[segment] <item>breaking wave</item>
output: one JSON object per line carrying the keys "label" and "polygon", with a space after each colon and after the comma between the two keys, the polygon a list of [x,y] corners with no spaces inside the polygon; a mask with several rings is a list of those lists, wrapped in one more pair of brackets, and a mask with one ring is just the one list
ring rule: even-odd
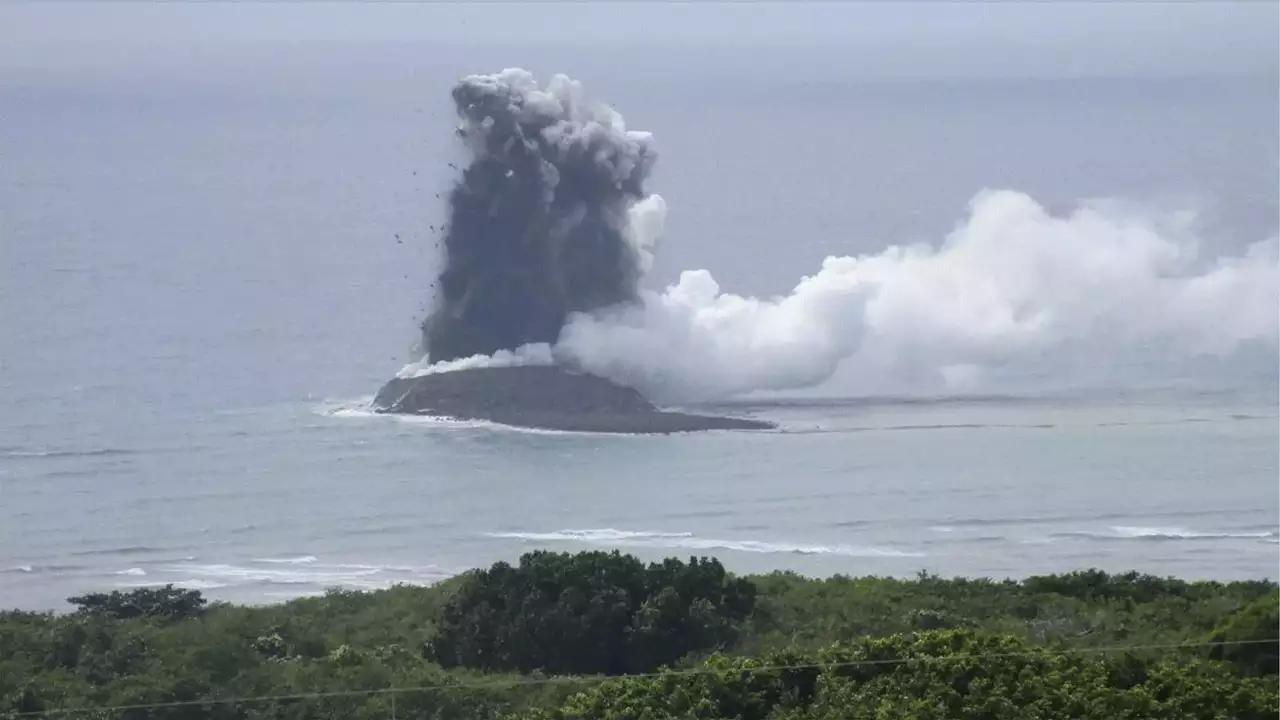
{"label": "breaking wave", "polygon": [[380,589],[399,584],[421,585],[437,582],[454,574],[433,565],[420,566],[354,563],[324,563],[314,556],[267,558],[251,561],[242,565],[226,563],[204,564],[184,563],[162,567],[152,571],[149,576],[157,576],[156,584],[179,581],[162,579],[166,577],[188,578],[203,582],[219,583],[219,587],[254,586],[287,586],[342,587],[360,589]]}
{"label": "breaking wave", "polygon": [[1055,533],[1053,537],[1076,538],[1107,541],[1139,540],[1158,541],[1182,541],[1243,539],[1264,540],[1278,537],[1276,531],[1241,532],[1237,531],[1200,531],[1171,527],[1113,526],[1104,531],[1083,530]]}
{"label": "breaking wave", "polygon": [[531,542],[572,542],[593,545],[693,550],[721,550],[752,553],[814,555],[834,555],[852,557],[923,557],[925,553],[876,546],[830,545],[747,539],[742,540],[701,537],[688,532],[634,531],[607,529],[572,529],[549,532],[500,532],[484,533],[485,537],[523,540]]}

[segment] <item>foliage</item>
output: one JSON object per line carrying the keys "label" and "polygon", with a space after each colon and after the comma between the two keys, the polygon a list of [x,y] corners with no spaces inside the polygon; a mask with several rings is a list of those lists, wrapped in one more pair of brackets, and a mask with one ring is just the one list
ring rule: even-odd
{"label": "foliage", "polygon": [[739,650],[753,654],[784,647],[815,649],[837,641],[932,629],[980,628],[1021,637],[1039,643],[1062,641],[1081,646],[1158,645],[1202,640],[1228,616],[1276,588],[1271,582],[1190,582],[1129,573],[1112,575],[1095,570],[1031,578],[1022,581],[955,578],[949,580],[923,573],[914,580],[871,577],[854,578],[839,576],[819,581],[783,571],[753,578],[760,597]]}
{"label": "foliage", "polygon": [[806,656],[783,653],[757,658],[714,657],[693,672],[664,672],[660,676],[620,679],[597,685],[574,696],[555,711],[532,711],[528,720],[899,720],[1047,720],[1070,717],[1079,720],[1144,720],[1150,718],[1203,718],[1251,720],[1274,717],[1280,711],[1273,682],[1238,677],[1223,665],[1209,661],[1145,661],[1129,656],[1117,658],[1067,652],[1057,648],[1036,649],[1013,637],[952,630],[900,635],[829,647]]}
{"label": "foliage", "polygon": [[1211,649],[1210,656],[1234,663],[1247,673],[1254,675],[1276,675],[1280,670],[1280,645],[1277,641],[1280,636],[1280,591],[1274,591],[1259,598],[1249,605],[1229,617],[1215,629],[1209,639],[1214,642],[1229,643]]}
{"label": "foliage", "polygon": [[125,592],[95,593],[69,598],[68,602],[77,605],[82,613],[98,613],[110,618],[124,620],[142,617],[166,618],[176,620],[198,617],[204,610],[206,602],[198,591],[175,588],[172,584],[157,588],[141,588]]}
{"label": "foliage", "polygon": [[[734,579],[715,562],[671,560],[649,566],[617,554],[589,553],[573,556],[534,552],[514,567],[502,564],[428,588],[398,587],[372,593],[340,591],[261,608],[207,603],[196,593],[168,588],[77,597],[72,613],[0,612],[0,720],[10,713],[164,703],[166,707],[67,714],[82,720],[339,720],[389,717],[393,700],[398,718],[768,718],[772,720],[827,720],[831,718],[1253,718],[1276,716],[1276,647],[1268,643],[1115,653],[1084,652],[1118,646],[1275,639],[1280,593],[1273,582],[1204,583],[1087,571],[1015,582],[934,577],[808,579],[788,573]],[[601,678],[665,664],[676,668],[651,677]],[[432,660],[442,648],[454,654],[451,668]],[[486,660],[462,667],[467,652]],[[524,675],[501,671],[502,667],[529,668]],[[287,700],[240,700],[283,695]]]}
{"label": "foliage", "polygon": [[487,670],[543,670],[550,673],[599,673],[616,674],[646,672],[674,662],[690,652],[729,646],[736,640],[738,625],[752,612],[756,589],[747,581],[730,577],[717,560],[691,558],[688,564],[674,558],[646,566],[632,556],[601,552],[570,554],[537,552],[524,555],[516,568],[502,562],[469,576],[445,608],[438,632],[430,647],[430,655],[444,666],[464,666]]}

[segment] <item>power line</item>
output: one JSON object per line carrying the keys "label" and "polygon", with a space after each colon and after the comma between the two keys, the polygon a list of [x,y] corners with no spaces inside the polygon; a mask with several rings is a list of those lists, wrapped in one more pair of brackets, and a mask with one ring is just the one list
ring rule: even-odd
{"label": "power line", "polygon": [[107,706],[90,706],[11,713],[6,717],[44,717],[91,712],[142,710],[219,705],[230,705],[363,696],[391,695],[393,702],[396,695],[437,690],[466,689],[492,689],[556,684],[585,684],[598,682],[721,674],[750,674],[796,670],[895,665],[1037,656],[1107,654],[1120,652],[1165,651],[1200,648],[1254,645],[1280,645],[1280,638],[1262,640],[1208,641],[1187,643],[1113,646],[1086,648],[1047,648],[1014,652],[958,654],[927,657],[872,659],[832,662],[732,668],[693,668],[608,676],[579,676],[444,683],[417,686],[288,694]]}

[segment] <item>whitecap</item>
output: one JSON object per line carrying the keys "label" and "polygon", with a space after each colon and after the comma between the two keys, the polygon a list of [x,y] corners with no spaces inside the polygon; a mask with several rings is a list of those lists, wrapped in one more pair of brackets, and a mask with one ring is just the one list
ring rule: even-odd
{"label": "whitecap", "polygon": [[397,584],[428,584],[440,581],[452,575],[433,566],[419,567],[367,564],[326,564],[316,562],[308,556],[281,560],[268,566],[245,566],[229,564],[184,565],[165,568],[168,572],[231,585],[350,587],[362,589],[378,589]]}
{"label": "whitecap", "polygon": [[484,533],[486,537],[519,539],[537,541],[559,541],[563,540],[589,542],[603,542],[642,539],[675,538],[692,538],[694,534],[687,532],[631,531],[607,528],[603,529],[562,530],[551,532],[506,532]]}
{"label": "whitecap", "polygon": [[317,562],[317,558],[312,555],[306,555],[302,556],[277,558],[264,558],[252,560],[254,562],[272,564],[313,564]]}
{"label": "whitecap", "polygon": [[1241,532],[1237,531],[1204,531],[1175,527],[1117,526],[1112,526],[1106,530],[1081,530],[1056,533],[1054,537],[1074,537],[1087,539],[1120,541],[1127,540],[1171,541],[1250,539],[1264,539],[1276,537],[1276,531]]}
{"label": "whitecap", "polygon": [[688,532],[632,531],[609,529],[588,529],[584,530],[562,530],[551,532],[519,532],[483,533],[488,537],[516,539],[539,542],[577,542],[596,545],[694,550],[723,550],[752,553],[814,555],[834,555],[850,557],[923,557],[924,553],[876,546],[830,545],[748,539],[728,539],[700,537]]}

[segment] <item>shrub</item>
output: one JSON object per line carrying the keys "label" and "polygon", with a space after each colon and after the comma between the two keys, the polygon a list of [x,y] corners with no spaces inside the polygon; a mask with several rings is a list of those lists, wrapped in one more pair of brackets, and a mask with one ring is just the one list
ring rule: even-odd
{"label": "shrub", "polygon": [[426,654],[446,666],[464,666],[487,670],[542,670],[549,673],[619,674],[651,671],[695,651],[726,647],[735,641],[740,623],[753,609],[756,589],[748,581],[732,578],[716,560],[692,558],[687,563],[674,559],[648,565],[615,551],[568,554],[537,552],[524,555],[515,568],[503,562],[471,575],[447,605]]}

